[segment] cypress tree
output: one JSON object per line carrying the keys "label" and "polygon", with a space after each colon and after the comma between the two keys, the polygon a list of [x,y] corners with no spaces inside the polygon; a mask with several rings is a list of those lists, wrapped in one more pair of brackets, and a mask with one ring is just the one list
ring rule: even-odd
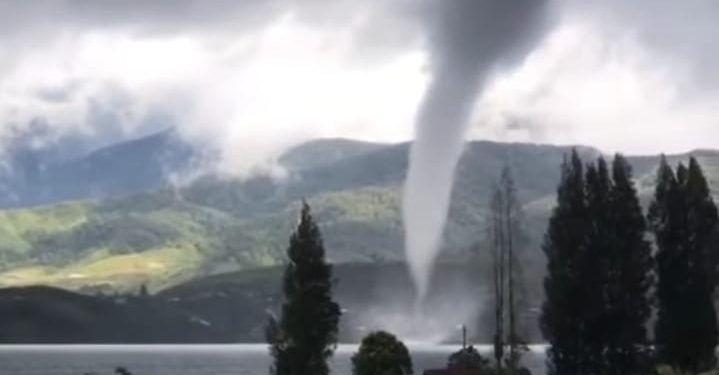
{"label": "cypress tree", "polygon": [[645,238],[646,224],[632,179],[631,169],[625,158],[618,155],[612,164],[611,172],[605,159],[600,157],[595,164],[587,165],[585,174],[579,157],[573,152],[571,161],[563,164],[557,206],[553,213],[544,243],[544,250],[548,258],[548,273],[545,283],[546,298],[541,321],[542,329],[551,346],[548,352],[548,374],[642,374],[646,368],[648,347],[645,325],[651,313],[651,307],[647,295],[652,282],[651,269],[653,263],[650,244]]}
{"label": "cypress tree", "polygon": [[271,318],[267,328],[267,336],[273,361],[271,375],[327,375],[329,371],[327,360],[333,355],[337,340],[339,318],[341,314],[339,305],[332,299],[332,269],[325,259],[325,252],[320,232],[310,213],[310,207],[303,201],[299,225],[291,237],[287,253],[289,260],[285,270],[283,281],[284,300],[280,322]]}
{"label": "cypress tree", "polygon": [[569,160],[565,160],[562,166],[561,179],[557,194],[557,203],[552,214],[542,248],[547,257],[548,272],[544,282],[546,299],[543,305],[540,323],[543,334],[550,346],[547,352],[547,373],[551,375],[573,375],[585,373],[583,366],[582,354],[586,349],[584,345],[583,318],[586,292],[582,287],[581,281],[583,264],[582,259],[585,248],[585,236],[587,228],[587,211],[584,186],[584,175],[582,162],[575,149]]}
{"label": "cypress tree", "polygon": [[645,237],[647,226],[632,178],[631,168],[624,156],[616,155],[612,167],[612,186],[608,214],[611,244],[606,255],[606,284],[604,288],[604,322],[603,327],[606,345],[604,362],[607,368],[606,374],[626,375],[644,374],[648,363],[648,344],[646,324],[651,315],[651,304],[649,300],[649,294],[653,279],[652,273],[653,261],[650,243]]}
{"label": "cypress tree", "polygon": [[657,283],[658,317],[655,329],[655,344],[659,362],[687,371],[696,373],[710,369],[715,365],[715,350],[717,343],[717,322],[712,298],[716,285],[717,251],[712,248],[717,225],[717,209],[710,194],[708,185],[698,162],[692,157],[688,168],[680,163],[675,176],[663,156],[658,173],[655,196],[650,209],[649,219],[657,244]]}
{"label": "cypress tree", "polygon": [[658,361],[662,363],[677,366],[686,361],[682,360],[683,351],[687,344],[680,340],[682,328],[678,322],[683,318],[684,307],[680,301],[688,276],[686,253],[683,249],[681,241],[683,235],[680,225],[681,196],[677,177],[663,155],[657,173],[657,178],[653,200],[650,206],[648,217],[648,221],[654,235],[657,248],[657,274],[658,280],[656,293],[658,306],[657,319],[655,326],[655,345]]}
{"label": "cypress tree", "polygon": [[694,335],[695,362],[688,369],[694,371],[702,371],[712,368],[716,365],[717,327],[716,313],[713,298],[716,286],[717,252],[712,242],[717,226],[717,208],[711,195],[709,187],[701,167],[695,158],[690,158],[686,182],[684,186],[686,210],[686,219],[688,236],[686,245],[689,252],[689,269],[691,277],[689,282],[691,302],[694,306],[688,307],[694,315],[693,324],[690,330]]}
{"label": "cypress tree", "polygon": [[583,342],[582,361],[583,373],[605,373],[607,364],[603,357],[606,345],[606,333],[610,323],[606,311],[606,296],[605,291],[609,276],[609,255],[615,242],[614,232],[611,223],[611,216],[610,205],[612,184],[607,164],[603,158],[599,158],[596,164],[587,166],[586,181],[586,193],[588,220],[584,248],[580,263],[581,278],[578,282],[583,293],[582,310],[582,338]]}

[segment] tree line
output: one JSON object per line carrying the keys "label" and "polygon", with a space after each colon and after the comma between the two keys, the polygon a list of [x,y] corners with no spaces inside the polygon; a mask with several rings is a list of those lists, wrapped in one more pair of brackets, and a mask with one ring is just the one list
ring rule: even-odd
{"label": "tree line", "polygon": [[696,373],[713,369],[716,364],[717,328],[716,313],[713,301],[719,262],[719,243],[717,239],[717,208],[712,198],[707,180],[698,161],[691,157],[688,166],[680,164],[674,169],[663,156],[657,173],[654,195],[646,215],[642,209],[629,162],[620,155],[615,156],[610,167],[604,157],[585,165],[575,150],[562,164],[556,204],[543,243],[543,250],[547,257],[547,275],[544,281],[545,299],[540,320],[541,329],[550,346],[547,353],[547,372],[552,375],[617,374],[627,375],[651,373],[657,365],[665,365],[681,371]]}
{"label": "tree line", "polygon": [[[320,231],[311,214],[309,205],[303,201],[299,223],[290,238],[290,244],[287,251],[288,261],[282,281],[284,297],[280,318],[271,317],[266,327],[266,337],[269,344],[272,363],[270,370],[270,375],[326,375],[330,373],[328,361],[336,349],[339,319],[342,313],[339,304],[333,300],[332,293],[333,286],[332,267],[326,260],[324,247]],[[408,375],[413,373],[411,357],[406,346],[393,335],[383,331],[371,333],[364,338],[358,351],[352,358],[353,374],[358,375],[373,375],[377,374],[398,375]]]}
{"label": "tree line", "polygon": [[[716,363],[717,323],[713,298],[719,276],[719,220],[706,177],[695,157],[673,169],[663,156],[657,172],[654,194],[647,213],[643,212],[629,162],[619,154],[609,163],[602,157],[586,165],[575,150],[562,164],[556,205],[552,213],[542,247],[547,259],[547,275],[544,281],[545,299],[540,320],[541,330],[548,342],[547,373],[553,375],[626,375],[655,373],[659,364],[694,374],[715,368]],[[331,265],[326,261],[321,235],[307,204],[303,203],[300,219],[287,251],[288,259],[283,279],[284,301],[279,318],[269,318],[266,333],[273,361],[271,375],[329,374],[328,362],[336,346],[341,308],[332,298],[333,281]],[[515,284],[517,276],[516,243],[521,237],[519,204],[511,174],[505,169],[493,197],[490,231],[493,241],[495,300],[496,304],[495,369],[488,368],[488,363],[472,347],[464,348],[449,358],[448,367],[457,365],[487,373],[520,373],[517,363],[522,344],[516,330]],[[369,375],[382,373],[403,375],[412,373],[412,362],[406,347],[395,337],[385,332],[375,332],[366,337],[352,360],[355,375]],[[509,348],[507,359],[503,352],[506,344]],[[501,368],[503,358],[508,368]]]}
{"label": "tree line", "polygon": [[[284,299],[279,317],[271,316],[266,327],[266,337],[272,359],[270,375],[327,375],[331,372],[328,363],[337,347],[338,325],[342,310],[332,297],[333,284],[332,267],[327,261],[321,234],[310,212],[310,207],[303,201],[299,223],[290,238],[290,244],[287,250],[288,262],[282,279]],[[369,334],[363,339],[358,350],[351,358],[353,375],[409,375],[413,373],[412,359],[408,349],[398,338],[388,332],[378,331]],[[451,373],[504,374],[494,371],[474,347],[464,345],[460,350],[450,355],[447,362],[447,367]]]}

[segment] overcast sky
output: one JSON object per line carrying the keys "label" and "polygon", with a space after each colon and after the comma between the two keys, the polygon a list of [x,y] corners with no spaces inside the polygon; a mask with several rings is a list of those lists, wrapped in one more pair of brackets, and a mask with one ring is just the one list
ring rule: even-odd
{"label": "overcast sky", "polygon": [[[437,0],[282,0],[32,1],[0,1],[0,140],[34,124],[29,133],[43,131],[39,142],[50,142],[64,134],[81,132],[100,143],[174,126],[190,139],[222,149],[228,169],[240,170],[266,162],[287,146],[313,137],[344,137],[380,141],[400,141],[412,139],[416,111],[429,79],[432,52],[427,47],[427,21]],[[719,0],[604,0],[554,0],[555,13],[550,26],[529,56],[514,69],[501,71],[493,77],[475,105],[470,138],[592,145],[608,152],[645,153],[674,152],[719,146]]]}

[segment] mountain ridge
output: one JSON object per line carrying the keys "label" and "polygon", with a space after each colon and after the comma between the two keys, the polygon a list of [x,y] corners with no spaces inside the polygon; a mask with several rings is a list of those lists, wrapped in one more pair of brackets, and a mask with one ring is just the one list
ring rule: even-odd
{"label": "mountain ridge", "polygon": [[168,183],[168,175],[186,172],[200,155],[173,130],[169,129],[161,132],[92,149],[83,154],[64,159],[44,158],[40,155],[47,150],[28,150],[19,146],[19,154],[7,156],[9,165],[0,176],[0,208],[22,208],[60,203],[70,200],[102,199],[116,195],[135,193],[165,187]]}
{"label": "mountain ridge", "polygon": [[[289,151],[284,159],[288,173],[281,179],[261,175],[240,180],[207,175],[184,187],[161,187],[100,199],[81,200],[40,207],[0,211],[0,286],[43,284],[90,292],[134,289],[146,282],[155,291],[195,278],[219,273],[281,264],[300,200],[308,199],[323,231],[331,260],[341,263],[391,261],[403,261],[403,232],[401,218],[401,192],[408,161],[409,143],[378,144],[339,139],[309,141]],[[503,165],[510,164],[515,172],[520,200],[524,204],[529,241],[527,255],[530,278],[535,281],[541,276],[543,260],[539,245],[554,199],[562,158],[573,147],[522,143],[507,144],[487,141],[467,142],[458,170],[443,245],[443,259],[460,260],[474,256],[471,249],[487,247],[483,232],[491,189]],[[636,170],[637,185],[645,203],[653,189],[653,171],[659,156],[628,157]],[[719,152],[698,154],[716,194],[719,183],[719,156]],[[600,150],[581,146],[580,153],[586,160],[601,155]],[[668,156],[673,164],[687,158],[686,154]],[[326,150],[332,150],[332,157],[323,158]]]}

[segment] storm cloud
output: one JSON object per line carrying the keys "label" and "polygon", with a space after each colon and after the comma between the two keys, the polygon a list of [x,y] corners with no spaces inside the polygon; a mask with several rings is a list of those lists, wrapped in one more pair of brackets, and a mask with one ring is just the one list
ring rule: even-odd
{"label": "storm cloud", "polygon": [[[0,139],[7,139],[32,124],[42,123],[53,129],[45,139],[56,143],[70,133],[89,139],[86,148],[168,127],[176,127],[189,139],[219,150],[225,156],[222,168],[237,174],[271,162],[284,148],[311,137],[338,136],[380,141],[398,141],[412,139],[415,114],[439,56],[461,64],[470,52],[437,38],[430,20],[440,0],[351,1],[303,0],[214,1],[178,0],[103,2],[33,0],[0,3]],[[553,0],[558,12],[548,33],[515,69],[498,73],[485,83],[486,93],[470,104],[474,114],[469,138],[591,144],[607,151],[643,152],[682,151],[698,147],[719,147],[716,131],[718,74],[714,68],[719,60],[717,41],[719,5],[711,0],[665,1],[601,1]],[[457,31],[469,38],[477,38],[472,29]]]}
{"label": "storm cloud", "polygon": [[629,153],[683,152],[699,148],[717,148],[719,144],[715,136],[719,119],[719,112],[715,109],[719,99],[716,65],[719,59],[719,42],[711,36],[719,34],[719,3],[710,0],[670,1],[622,1],[618,0],[598,1],[565,0],[556,2],[561,12],[552,31],[518,70],[497,80],[484,97],[482,106],[484,117],[477,120],[472,136],[496,139],[593,145],[609,152],[619,151]]}

